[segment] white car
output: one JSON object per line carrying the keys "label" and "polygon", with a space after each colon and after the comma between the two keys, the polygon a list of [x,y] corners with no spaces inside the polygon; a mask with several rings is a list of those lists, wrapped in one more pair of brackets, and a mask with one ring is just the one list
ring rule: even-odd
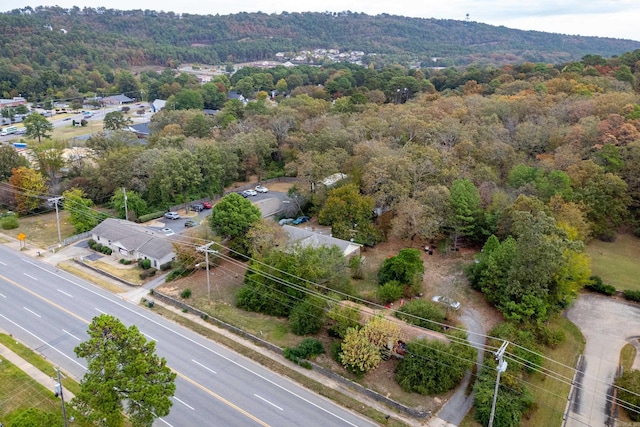
{"label": "white car", "polygon": [[165,234],[166,236],[170,236],[175,234],[175,232],[170,228],[163,228],[162,230]]}
{"label": "white car", "polygon": [[180,219],[180,214],[179,216],[178,212],[172,211],[168,212],[167,211],[164,215],[165,218],[175,220]]}
{"label": "white car", "polygon": [[243,193],[247,196],[256,196],[257,194],[257,192],[256,191],[251,189],[248,189],[243,191]]}
{"label": "white car", "polygon": [[267,193],[269,191],[268,188],[261,185],[259,185],[255,187],[255,191],[257,191],[259,193]]}
{"label": "white car", "polygon": [[446,305],[449,308],[454,308],[452,309],[457,310],[460,308],[461,304],[451,298],[444,296],[433,296],[432,301],[442,304]]}

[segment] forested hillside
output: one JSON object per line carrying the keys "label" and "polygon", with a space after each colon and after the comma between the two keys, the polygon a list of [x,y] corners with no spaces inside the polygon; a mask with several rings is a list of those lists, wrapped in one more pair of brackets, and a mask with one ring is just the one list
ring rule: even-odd
{"label": "forested hillside", "polygon": [[[99,65],[104,64],[112,68],[145,65],[174,66],[185,61],[212,64],[273,59],[276,52],[295,52],[317,48],[362,51],[377,57],[365,57],[365,61],[415,62],[433,65],[462,65],[472,63],[510,63],[526,61],[555,63],[576,60],[587,54],[595,54],[607,57],[640,48],[640,42],[605,38],[571,36],[530,31],[522,31],[465,21],[411,18],[387,15],[372,16],[355,13],[285,13],[281,14],[243,13],[225,16],[178,14],[144,10],[122,11],[102,8],[64,9],[57,7],[37,7],[0,14],[0,56],[42,66],[55,66],[67,71],[84,63]],[[440,58],[434,64],[431,58]]]}

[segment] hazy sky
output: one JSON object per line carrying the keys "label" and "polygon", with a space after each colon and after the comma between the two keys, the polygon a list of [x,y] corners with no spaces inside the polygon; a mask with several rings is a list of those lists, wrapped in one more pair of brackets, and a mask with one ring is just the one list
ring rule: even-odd
{"label": "hazy sky", "polygon": [[319,12],[329,11],[336,12],[348,10],[352,12],[362,12],[373,15],[383,13],[413,17],[465,20],[468,14],[471,21],[526,30],[533,30],[575,35],[622,38],[640,41],[640,0],[539,0],[535,1],[511,0],[329,0],[310,2],[295,0],[226,0],[222,1],[192,0],[100,0],[80,2],[76,0],[12,0],[2,1],[0,12],[26,6],[55,5],[62,7],[102,7],[118,9],[147,9],[168,12],[202,14],[227,14],[241,12],[262,12],[269,13],[314,11]]}

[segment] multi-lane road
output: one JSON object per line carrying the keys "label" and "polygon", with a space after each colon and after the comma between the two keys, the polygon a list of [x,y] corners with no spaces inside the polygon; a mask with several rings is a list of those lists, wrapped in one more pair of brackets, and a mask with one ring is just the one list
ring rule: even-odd
{"label": "multi-lane road", "polygon": [[0,328],[23,342],[77,379],[83,378],[86,368],[85,360],[76,358],[72,349],[87,338],[86,329],[92,318],[103,313],[111,314],[127,325],[135,324],[148,339],[156,341],[156,352],[166,358],[170,367],[177,373],[176,390],[170,415],[154,422],[156,426],[373,426],[376,424],[323,398],[245,358],[207,339],[138,306],[135,301],[128,301],[45,263],[0,245]]}

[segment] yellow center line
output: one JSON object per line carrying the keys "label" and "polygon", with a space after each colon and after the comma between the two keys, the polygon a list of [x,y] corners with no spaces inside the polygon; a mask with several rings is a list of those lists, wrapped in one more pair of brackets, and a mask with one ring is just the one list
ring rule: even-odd
{"label": "yellow center line", "polygon": [[[177,374],[176,375],[190,383],[221,402],[244,415],[259,424],[265,427],[271,427],[270,425],[219,395],[196,381],[172,368],[170,369]],[[0,278],[30,294],[37,298],[68,314],[86,324],[90,324],[90,321],[87,320],[67,309],[41,295],[14,281],[0,274]]]}
{"label": "yellow center line", "polygon": [[192,379],[172,369],[178,376],[204,391],[218,400],[239,412],[259,424],[265,427],[270,427],[270,425],[251,414],[219,395],[212,391],[206,388]]}

